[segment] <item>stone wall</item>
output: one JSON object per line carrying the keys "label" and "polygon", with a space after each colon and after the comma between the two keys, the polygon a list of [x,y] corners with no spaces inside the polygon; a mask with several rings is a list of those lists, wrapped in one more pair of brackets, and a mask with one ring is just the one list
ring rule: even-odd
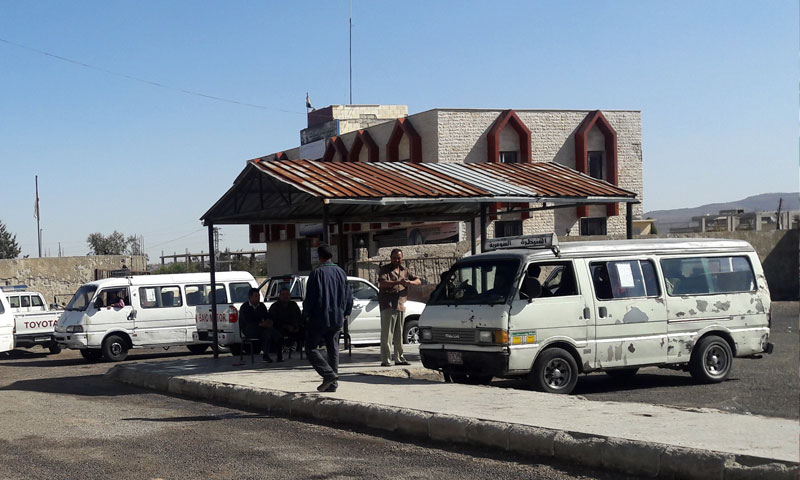
{"label": "stone wall", "polygon": [[64,300],[60,295],[72,295],[82,284],[95,280],[95,269],[106,270],[120,269],[123,264],[133,271],[146,271],[146,259],[142,256],[105,255],[101,256],[63,257],[12,259],[0,260],[0,285],[14,285],[23,284],[28,286],[29,290],[41,292],[48,303],[53,303],[54,295],[59,294],[59,299]]}

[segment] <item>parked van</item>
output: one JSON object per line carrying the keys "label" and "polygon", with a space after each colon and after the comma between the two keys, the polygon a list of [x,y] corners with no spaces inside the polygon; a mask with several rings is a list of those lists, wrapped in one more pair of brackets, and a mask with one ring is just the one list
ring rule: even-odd
{"label": "parked van", "polygon": [[14,349],[14,338],[15,320],[7,299],[1,289],[0,291],[0,352],[6,352]]}
{"label": "parked van", "polygon": [[[174,345],[186,345],[192,352],[201,353],[208,348],[208,343],[195,343],[195,311],[197,305],[208,305],[211,296],[210,273],[192,273],[187,274],[136,276],[98,280],[81,286],[68,304],[55,329],[54,339],[64,348],[79,349],[85,359],[96,360],[102,357],[111,361],[120,361],[126,358],[129,348],[148,347],[166,347]],[[216,297],[218,302],[227,302],[227,298],[245,296],[248,290],[258,284],[249,272],[221,272],[216,274]]]}
{"label": "parked van", "polygon": [[632,376],[640,367],[653,366],[687,369],[699,382],[721,382],[728,377],[734,357],[751,357],[774,350],[770,342],[770,295],[761,264],[751,245],[744,241],[709,239],[669,239],[557,243],[555,235],[495,239],[486,243],[488,252],[459,260],[442,278],[420,319],[420,353],[424,366],[447,373],[456,382],[485,383],[496,377],[528,376],[534,388],[551,393],[569,393],[574,389],[579,374],[600,371],[617,376]]}

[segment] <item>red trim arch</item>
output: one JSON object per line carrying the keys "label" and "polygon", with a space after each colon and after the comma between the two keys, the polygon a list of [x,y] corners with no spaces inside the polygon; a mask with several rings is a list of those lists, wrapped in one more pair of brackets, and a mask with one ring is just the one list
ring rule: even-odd
{"label": "red trim arch", "polygon": [[[575,134],[575,152],[576,170],[583,173],[588,174],[588,152],[587,137],[591,129],[595,126],[600,130],[604,137],[604,142],[606,166],[606,181],[614,185],[618,185],[617,133],[599,109],[587,114]],[[614,216],[619,215],[619,204],[607,204],[607,216]],[[588,216],[588,206],[578,206],[576,215],[580,218]]]}
{"label": "red trim arch", "polygon": [[395,123],[392,133],[386,145],[386,157],[387,161],[392,162],[399,161],[399,155],[398,148],[401,140],[404,135],[408,136],[410,155],[410,161],[416,163],[422,163],[422,153],[421,138],[412,125],[408,118],[398,118]]}
{"label": "red trim arch", "polygon": [[[500,144],[499,136],[503,129],[509,125],[515,130],[519,138],[520,152],[520,159],[521,163],[532,163],[532,137],[530,129],[525,125],[512,109],[502,111],[487,134],[487,147],[488,155],[487,162],[492,163],[499,162]],[[510,206],[510,204],[505,204],[497,203],[490,206],[490,213],[496,213],[505,206]],[[530,217],[529,212],[522,212],[520,215],[521,221]],[[519,207],[526,209],[530,206],[526,204],[518,204]],[[497,219],[497,215],[491,215],[489,219],[493,220]]]}
{"label": "red trim arch", "polygon": [[513,110],[505,110],[500,114],[487,134],[488,152],[488,162],[493,163],[499,161],[499,157],[500,145],[499,136],[501,132],[507,125],[511,125],[518,135],[520,147],[520,159],[521,163],[532,163],[532,138],[530,129],[522,122]]}
{"label": "red trim arch", "polygon": [[343,142],[339,136],[334,136],[329,139],[322,161],[329,162],[333,160],[335,153],[338,153],[342,161],[347,161],[348,157],[348,152]]}
{"label": "red trim arch", "polygon": [[379,149],[377,145],[371,137],[368,131],[362,130],[358,130],[349,153],[348,161],[353,162],[358,162],[361,150],[363,146],[367,146],[368,156],[368,162],[379,162]]}
{"label": "red trim arch", "polygon": [[276,152],[274,160],[279,161],[285,160],[289,160],[288,156],[285,154],[286,153],[282,151],[277,153]]}

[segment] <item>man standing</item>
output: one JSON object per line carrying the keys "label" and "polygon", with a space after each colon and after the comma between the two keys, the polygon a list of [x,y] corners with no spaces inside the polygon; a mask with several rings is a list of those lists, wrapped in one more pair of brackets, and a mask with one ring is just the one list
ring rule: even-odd
{"label": "man standing", "polygon": [[[328,245],[320,245],[317,250],[321,265],[314,269],[308,279],[306,289],[306,296],[303,303],[303,316],[307,318],[305,350],[310,363],[323,379],[317,390],[327,392],[335,392],[338,387],[338,372],[339,354],[338,347],[340,330],[351,314],[353,303],[352,295],[348,286],[345,272],[332,262],[332,254]],[[327,361],[316,348],[322,340],[325,344],[327,353]]]}
{"label": "man standing", "polygon": [[284,287],[280,292],[278,301],[272,304],[269,309],[269,317],[273,322],[273,328],[276,333],[276,338],[278,362],[282,362],[283,358],[282,354],[284,337],[288,337],[294,341],[299,337],[301,324],[301,311],[297,304],[291,300],[290,290]]}
{"label": "man standing", "polygon": [[379,271],[379,300],[381,315],[381,366],[390,366],[390,346],[394,343],[394,353],[395,365],[409,365],[403,355],[403,332],[405,308],[408,292],[408,285],[419,285],[422,281],[402,266],[403,252],[397,248],[392,250],[390,255],[391,263],[382,266]]}

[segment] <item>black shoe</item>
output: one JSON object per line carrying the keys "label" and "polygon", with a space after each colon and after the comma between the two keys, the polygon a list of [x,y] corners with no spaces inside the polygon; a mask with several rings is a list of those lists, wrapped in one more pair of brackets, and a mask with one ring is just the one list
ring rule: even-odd
{"label": "black shoe", "polygon": [[263,355],[261,360],[267,363],[272,363],[273,361],[269,355]]}
{"label": "black shoe", "polygon": [[404,360],[397,361],[396,360],[395,365],[409,365],[411,364],[407,361],[403,359]]}
{"label": "black shoe", "polygon": [[339,378],[335,376],[329,378],[323,379],[323,381],[317,388],[318,391],[323,392],[327,391],[327,389],[335,385],[338,379]]}
{"label": "black shoe", "polygon": [[388,366],[390,366],[392,365],[388,362],[383,362],[379,365],[384,367]]}
{"label": "black shoe", "polygon": [[334,384],[333,384],[330,386],[325,390],[324,391],[329,393],[336,392],[338,387]]}

